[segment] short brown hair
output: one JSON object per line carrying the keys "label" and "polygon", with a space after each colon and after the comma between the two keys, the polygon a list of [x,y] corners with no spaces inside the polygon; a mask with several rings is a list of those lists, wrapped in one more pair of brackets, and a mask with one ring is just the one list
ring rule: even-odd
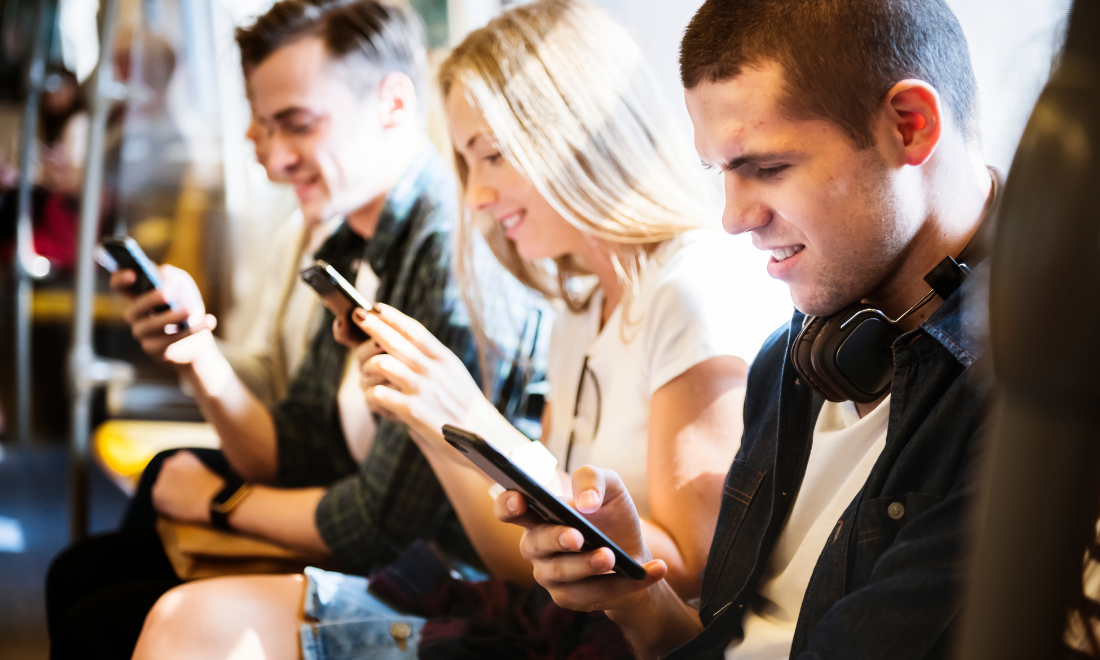
{"label": "short brown hair", "polygon": [[321,38],[332,59],[345,65],[352,74],[350,80],[357,91],[368,92],[386,75],[392,72],[401,72],[409,76],[422,98],[426,98],[427,64],[423,26],[418,16],[406,3],[375,0],[281,0],[247,27],[238,28],[235,35],[246,75],[278,49],[305,37],[313,36]]}
{"label": "short brown hair", "polygon": [[937,90],[967,141],[978,139],[979,101],[966,38],[955,16],[942,0],[707,0],[689,24],[681,45],[680,64],[682,83],[689,90],[704,82],[721,82],[738,76],[744,68],[772,59],[784,68],[787,97],[783,108],[795,118],[822,118],[839,126],[859,149],[874,145],[871,123],[886,93],[899,81],[910,78],[923,80]]}

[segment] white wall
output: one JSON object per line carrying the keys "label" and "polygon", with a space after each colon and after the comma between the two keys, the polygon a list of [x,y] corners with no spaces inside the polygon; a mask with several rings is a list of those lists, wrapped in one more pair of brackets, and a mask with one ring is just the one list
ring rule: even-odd
{"label": "white wall", "polygon": [[[984,148],[988,162],[1006,172],[1032,107],[1049,75],[1051,58],[1057,45],[1070,4],[1069,0],[946,0],[958,17],[970,44],[972,60],[982,96]],[[678,73],[678,49],[682,32],[703,0],[592,0],[597,4],[609,10],[630,32],[643,49],[655,74],[690,136],[691,127],[684,107]]]}

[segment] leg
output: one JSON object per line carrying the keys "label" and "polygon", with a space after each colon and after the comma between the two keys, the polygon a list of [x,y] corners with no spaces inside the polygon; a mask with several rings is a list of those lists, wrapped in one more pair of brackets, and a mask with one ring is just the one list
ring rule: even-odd
{"label": "leg", "polygon": [[[151,530],[140,532],[121,532],[90,538],[67,549],[52,561],[46,580],[47,620],[51,637],[56,637],[55,631],[59,621],[80,604],[100,592],[135,583],[164,583],[163,591],[180,584],[164,552],[158,535]],[[137,624],[139,629],[145,615],[144,611],[138,615]]]}
{"label": "leg", "polygon": [[249,576],[218,578],[193,582],[176,588],[164,595],[149,613],[133,656],[134,660],[179,660],[192,659],[217,660],[300,660],[299,636],[305,580],[301,575],[279,576]]}
{"label": "leg", "polygon": [[147,582],[127,584],[99,591],[70,608],[64,615],[51,624],[50,660],[130,660],[147,614],[160,597],[179,584],[178,579],[170,582]]}

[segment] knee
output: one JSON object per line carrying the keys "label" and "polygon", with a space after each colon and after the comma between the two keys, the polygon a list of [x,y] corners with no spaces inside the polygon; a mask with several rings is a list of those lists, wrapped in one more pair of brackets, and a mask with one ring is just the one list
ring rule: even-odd
{"label": "knee", "polygon": [[[286,630],[296,637],[300,594],[303,587],[299,577],[224,578],[197,581],[174,588],[159,599],[148,614],[133,657],[137,660],[151,659],[225,657],[230,651],[243,653],[238,657],[252,657],[245,650],[270,646],[260,640],[279,639],[279,647],[287,645],[279,635]],[[256,657],[281,657],[261,654]]]}
{"label": "knee", "polygon": [[224,607],[224,601],[201,581],[182,585],[171,589],[158,599],[146,617],[133,658],[165,658],[170,649],[181,657],[187,657],[196,637],[203,638],[211,633],[211,624],[217,621],[220,608]]}

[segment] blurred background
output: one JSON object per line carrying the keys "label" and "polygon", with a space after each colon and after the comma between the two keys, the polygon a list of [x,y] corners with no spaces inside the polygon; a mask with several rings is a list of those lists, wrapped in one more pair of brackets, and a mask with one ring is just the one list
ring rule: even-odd
{"label": "blurred background", "polygon": [[[232,30],[268,8],[269,0],[122,0],[113,43],[100,44],[102,13],[98,0],[0,0],[0,440],[0,658],[47,658],[42,585],[48,561],[70,540],[70,442],[72,418],[69,354],[73,330],[75,252],[94,90],[89,86],[104,48],[108,50],[113,84],[105,141],[98,221],[101,235],[131,235],[154,261],[174,264],[193,275],[211,312],[220,318],[219,335],[228,347],[243,342],[256,311],[256,280],[278,227],[297,206],[292,191],[270,183],[244,135],[250,119]],[[202,438],[201,416],[170,370],[153,364],[140,350],[121,321],[122,300],[106,291],[106,274],[98,268],[92,310],[94,351],[106,361],[103,387],[96,389],[89,412],[96,462],[88,475],[89,530],[113,529],[124,505],[140,425],[111,425],[118,421],[180,424],[175,431],[192,446]],[[949,0],[966,30],[982,96],[986,160],[1006,173],[1033,105],[1047,79],[1063,33],[1069,5],[1068,0]],[[679,111],[686,140],[692,135],[678,79],[677,50],[681,32],[702,0],[594,0],[614,14],[643,46],[663,91]],[[502,0],[412,0],[425,21],[433,63],[441,62],[448,48],[502,9]],[[44,60],[34,135],[25,134],[32,62],[39,24]],[[18,246],[19,184],[24,168],[30,185],[31,245]],[[431,133],[444,155],[450,154],[437,99],[432,100]],[[24,257],[23,298],[15,263]],[[24,148],[33,143],[36,159],[23,163]],[[768,295],[786,295],[781,285]]]}

